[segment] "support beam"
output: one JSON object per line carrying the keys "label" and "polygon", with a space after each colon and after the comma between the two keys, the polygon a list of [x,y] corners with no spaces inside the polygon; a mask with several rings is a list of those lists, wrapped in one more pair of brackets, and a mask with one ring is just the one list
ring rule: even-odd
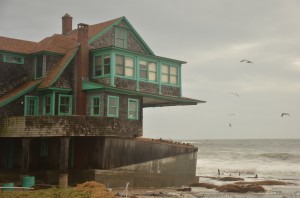
{"label": "support beam", "polygon": [[31,138],[23,138],[22,141],[22,146],[21,163],[21,173],[25,175],[28,174],[29,167],[30,153],[30,146]]}
{"label": "support beam", "polygon": [[61,137],[60,139],[61,143],[60,148],[60,172],[62,173],[66,173],[68,172],[68,168],[69,152],[69,147],[70,137]]}

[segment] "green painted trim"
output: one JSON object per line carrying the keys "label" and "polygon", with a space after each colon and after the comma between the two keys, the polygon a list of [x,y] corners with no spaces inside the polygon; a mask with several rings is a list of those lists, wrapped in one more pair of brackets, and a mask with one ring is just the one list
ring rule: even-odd
{"label": "green painted trim", "polygon": [[115,22],[100,32],[88,40],[88,44],[91,44],[92,43],[108,31],[110,30],[115,26],[120,23],[123,19],[123,17],[122,17]]}
{"label": "green painted trim", "polygon": [[[24,56],[18,55],[11,53],[5,53],[1,54],[3,55],[3,62],[17,64],[24,64]],[[9,56],[16,58],[20,58],[22,60],[18,61],[11,61],[7,60],[8,55]]]}
{"label": "green painted trim", "polygon": [[[156,99],[160,99],[165,100],[177,102],[186,102],[201,103],[205,103],[205,101],[198,100],[194,99],[183,98],[181,97],[169,96],[153,94],[141,92],[134,91],[130,90],[122,89],[117,88],[108,86],[101,85],[97,88],[93,89],[94,90],[101,90],[108,91],[114,93],[129,95],[133,95],[137,96],[148,97]],[[96,84],[98,83],[93,83]],[[91,83],[90,81],[89,83]]]}
{"label": "green painted trim", "polygon": [[110,84],[111,86],[115,87],[115,63],[116,65],[115,59],[116,57],[114,52],[111,52],[111,57],[110,61],[111,59],[110,70],[110,81],[111,79]]}
{"label": "green painted trim", "polygon": [[[107,117],[119,117],[119,98],[118,96],[114,96],[108,95],[107,98]],[[110,103],[110,98],[116,99],[116,104],[117,102],[116,106],[111,106]],[[110,114],[109,111],[110,107],[115,107],[116,109],[116,114]]]}
{"label": "green painted trim", "polygon": [[139,56],[136,56],[136,60],[135,65],[136,65],[135,69],[135,73],[136,87],[136,91],[140,91],[140,87],[139,74],[139,67],[138,67],[140,59],[139,60]]}
{"label": "green painted trim", "polygon": [[103,87],[104,86],[96,83],[95,83],[83,80],[82,83],[82,89],[85,90],[89,90],[102,89]]}
{"label": "green painted trim", "polygon": [[[38,96],[25,96],[24,103],[24,116],[36,116],[38,115],[39,105],[39,100]],[[34,110],[33,115],[32,114],[28,114],[29,106],[28,108],[29,103],[28,105],[29,100],[33,100],[34,101],[33,112]]]}
{"label": "green painted trim", "polygon": [[154,55],[146,54],[138,52],[132,51],[126,49],[120,48],[114,46],[111,46],[107,47],[98,49],[90,50],[90,51],[92,54],[97,53],[101,53],[109,51],[113,51],[117,53],[123,52],[121,53],[127,53],[131,55],[132,56],[133,54],[136,55],[143,57],[150,58],[157,60],[159,59],[163,61],[170,62],[174,64],[186,64],[187,62],[174,59],[158,56]]}
{"label": "green painted trim", "polygon": [[[128,119],[133,120],[138,120],[139,118],[139,101],[138,99],[134,99],[128,98],[128,112],[127,110]],[[134,102],[135,104],[136,110],[135,112],[136,116],[134,117],[130,117],[130,102]]]}
{"label": "green painted trim", "polygon": [[73,53],[66,63],[55,78],[53,80],[50,84],[49,87],[53,85],[53,83],[57,81],[57,80],[61,75],[65,69],[69,64],[76,54],[78,52],[79,48],[77,48]]}
{"label": "green painted trim", "polygon": [[[72,95],[63,94],[59,94],[58,109],[58,115],[72,115]],[[61,98],[64,97],[69,98],[70,103],[68,105],[69,110],[68,113],[65,113],[61,112]]]}
{"label": "green painted trim", "polygon": [[[99,96],[91,96],[90,99],[90,116],[100,116],[101,114],[101,97]],[[98,107],[99,109],[99,113],[97,114],[94,113],[94,107]],[[98,106],[95,106],[94,101],[94,99],[98,99],[99,101],[99,102]]]}
{"label": "green painted trim", "polygon": [[69,92],[73,90],[70,88],[61,88],[49,87],[47,88],[42,88],[38,90],[40,91],[49,90],[54,91],[65,92]]}
{"label": "green painted trim", "polygon": [[31,86],[26,89],[25,89],[21,92],[20,92],[13,96],[0,103],[0,108],[1,108],[6,105],[18,98],[22,96],[23,95],[24,95],[32,90],[42,82],[40,81],[37,82]]}

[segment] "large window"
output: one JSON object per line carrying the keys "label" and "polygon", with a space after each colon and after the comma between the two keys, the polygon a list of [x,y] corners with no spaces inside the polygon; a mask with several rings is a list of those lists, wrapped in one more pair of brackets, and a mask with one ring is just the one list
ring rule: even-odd
{"label": "large window", "polygon": [[154,62],[141,60],[139,63],[139,78],[144,80],[153,81],[157,82],[157,64]]}
{"label": "large window", "polygon": [[115,30],[115,46],[118,47],[122,48],[126,48],[126,33],[125,29],[119,28],[117,27]]}
{"label": "large window", "polygon": [[43,96],[43,114],[46,115],[51,115],[53,114],[52,107],[52,95],[47,95]]}
{"label": "large window", "polygon": [[90,103],[90,115],[93,116],[99,116],[100,114],[100,96],[91,96]]}
{"label": "large window", "polygon": [[130,77],[134,77],[134,58],[130,57],[123,56],[121,55],[116,55],[116,74],[118,75]]}
{"label": "large window", "polygon": [[72,97],[73,96],[69,95],[60,94],[59,97],[59,105],[58,114],[61,115],[71,115],[72,113]]}
{"label": "large window", "polygon": [[38,115],[38,97],[36,96],[25,96],[24,113],[25,116],[31,116]]}
{"label": "large window", "polygon": [[22,56],[15,55],[9,54],[5,54],[3,55],[4,57],[3,61],[5,62],[19,64],[24,64],[24,57]]}
{"label": "large window", "polygon": [[108,96],[107,109],[107,116],[110,117],[118,117],[119,115],[119,97],[113,96]]}
{"label": "large window", "polygon": [[161,79],[162,83],[177,85],[178,83],[178,67],[164,64],[162,64],[161,71]]}
{"label": "large window", "polygon": [[38,55],[40,56],[36,56],[35,61],[35,79],[38,79],[43,77],[44,73],[44,60],[43,55]]}
{"label": "large window", "polygon": [[137,99],[128,99],[128,119],[133,119],[137,120],[138,118],[138,104],[139,104]]}
{"label": "large window", "polygon": [[94,63],[95,63],[94,72],[94,77],[97,77],[102,76],[108,74],[110,74],[110,56],[108,55],[97,55],[99,56],[95,56]]}

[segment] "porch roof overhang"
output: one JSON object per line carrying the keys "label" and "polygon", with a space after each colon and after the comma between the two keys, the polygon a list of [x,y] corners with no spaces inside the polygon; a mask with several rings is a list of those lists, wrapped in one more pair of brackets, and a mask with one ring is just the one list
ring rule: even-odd
{"label": "porch roof overhang", "polygon": [[199,103],[205,103],[206,101],[199,100],[183,97],[178,97],[166,95],[161,95],[148,93],[137,91],[125,89],[122,89],[114,87],[104,85],[93,82],[87,81],[83,81],[82,88],[83,90],[87,91],[98,90],[102,90],[111,92],[115,93],[124,94],[143,97],[143,100],[142,107],[154,107],[173,106],[192,105],[196,105]]}

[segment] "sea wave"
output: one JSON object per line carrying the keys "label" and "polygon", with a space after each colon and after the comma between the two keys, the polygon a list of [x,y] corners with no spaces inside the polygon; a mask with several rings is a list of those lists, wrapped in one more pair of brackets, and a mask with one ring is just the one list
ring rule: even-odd
{"label": "sea wave", "polygon": [[281,160],[297,162],[299,161],[300,163],[300,154],[288,153],[262,153],[258,155],[259,157],[272,160],[278,160],[283,161]]}

